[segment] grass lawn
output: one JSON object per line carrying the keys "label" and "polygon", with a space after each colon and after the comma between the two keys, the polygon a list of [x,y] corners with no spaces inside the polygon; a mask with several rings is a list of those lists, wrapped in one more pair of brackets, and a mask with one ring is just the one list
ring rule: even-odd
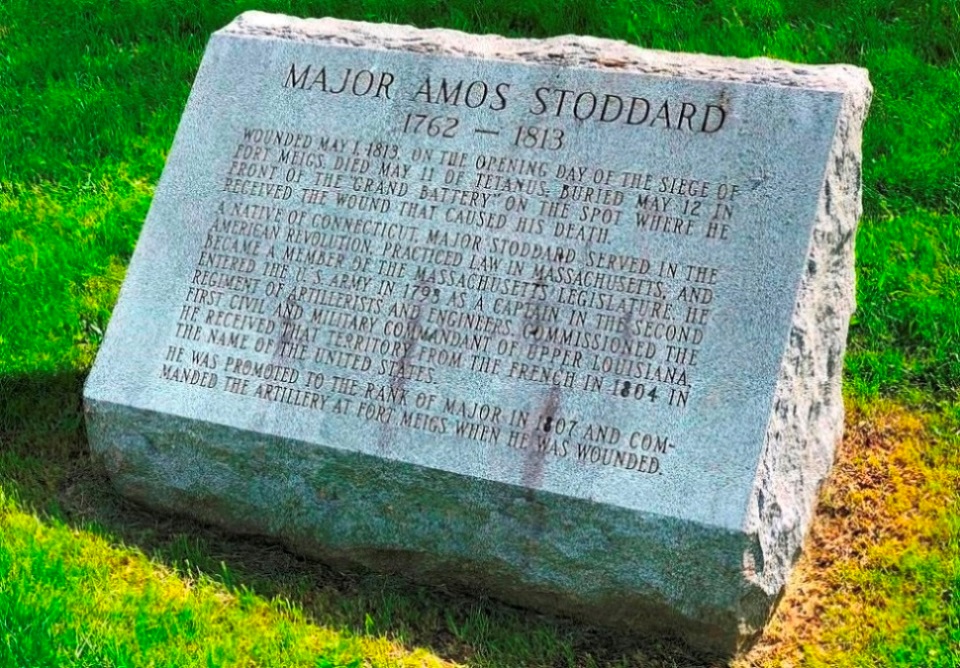
{"label": "grass lawn", "polygon": [[246,9],[436,26],[532,37],[576,33],[623,39],[642,46],[746,57],[763,55],[807,63],[851,62],[869,69],[876,94],[864,137],[865,213],[857,239],[858,303],[846,364],[847,434],[800,564],[772,623],[756,648],[734,664],[769,666],[960,666],[960,4],[955,0],[682,0],[639,2],[616,0],[346,0],[305,2],[266,0],[0,0],[0,666],[479,666],[692,666],[704,663],[674,643],[614,636],[464,594],[371,575],[338,573],[259,540],[240,539],[179,519],[153,516],[115,496],[88,459],[80,403],[82,382],[96,353],[209,34]]}

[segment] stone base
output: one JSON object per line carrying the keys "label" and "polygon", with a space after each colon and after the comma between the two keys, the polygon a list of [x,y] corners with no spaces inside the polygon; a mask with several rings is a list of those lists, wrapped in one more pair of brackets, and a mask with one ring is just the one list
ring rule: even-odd
{"label": "stone base", "polygon": [[361,566],[382,572],[399,572],[421,582],[453,583],[516,604],[581,619],[589,624],[683,639],[710,653],[731,654],[758,634],[776,601],[745,574],[744,561],[760,558],[758,538],[666,517],[646,514],[350,452],[293,441],[88,399],[86,406],[88,435],[92,444],[112,444],[95,451],[118,491],[152,509],[189,516],[236,532],[274,537],[294,551],[330,563]]}

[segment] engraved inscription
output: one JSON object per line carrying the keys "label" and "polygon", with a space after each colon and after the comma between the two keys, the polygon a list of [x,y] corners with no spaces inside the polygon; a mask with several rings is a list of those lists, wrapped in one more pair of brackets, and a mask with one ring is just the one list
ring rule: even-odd
{"label": "engraved inscription", "polygon": [[276,123],[243,127],[220,148],[224,157],[201,237],[157,374],[165,382],[345,417],[385,428],[427,433],[482,447],[513,449],[646,475],[664,475],[682,445],[674,433],[570,411],[561,400],[542,410],[476,399],[463,387],[465,378],[479,378],[588,398],[641,413],[654,408],[681,417],[700,392],[698,370],[704,345],[711,339],[716,296],[726,291],[729,272],[701,252],[694,261],[682,243],[728,244],[738,236],[742,194],[751,185],[699,175],[696,163],[608,165],[575,148],[577,131],[585,122],[622,126],[624,131],[660,129],[711,136],[729,124],[727,109],[708,100],[653,99],[610,92],[540,87],[525,89],[510,82],[431,76],[416,82],[360,63],[347,68],[292,62],[276,77],[285,94],[339,96],[341,103],[391,105],[393,124],[369,134]]}

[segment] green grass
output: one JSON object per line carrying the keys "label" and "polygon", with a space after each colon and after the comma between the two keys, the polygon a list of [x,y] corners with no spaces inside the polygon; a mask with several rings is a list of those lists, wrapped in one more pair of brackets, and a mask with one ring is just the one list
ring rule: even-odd
{"label": "green grass", "polygon": [[5,510],[0,521],[0,572],[7,574],[0,586],[0,652],[6,665],[93,666],[209,666],[236,665],[247,660],[269,666],[360,666],[356,657],[372,653],[362,640],[306,623],[301,612],[280,601],[268,602],[242,588],[236,590],[212,585],[205,576],[192,581],[154,567],[144,557],[114,548],[96,536],[82,536],[62,525],[46,525],[0,498]]}
{"label": "green grass", "polygon": [[[109,294],[131,252],[208,35],[244,9],[257,8],[307,15],[403,22],[536,37],[572,32],[624,39],[649,47],[747,57],[763,55],[810,63],[849,62],[869,68],[876,92],[864,139],[865,215],[859,236],[861,316],[851,335],[849,386],[858,394],[909,397],[919,384],[925,397],[955,398],[960,388],[960,312],[947,307],[960,299],[960,246],[956,240],[960,210],[960,20],[957,2],[739,2],[638,4],[627,2],[250,2],[33,2],[6,0],[0,8],[0,108],[2,112],[0,171],[0,305],[5,319],[0,331],[0,356],[10,373],[89,366],[89,344],[95,345],[109,313],[100,295]],[[921,271],[903,260],[912,248],[936,258]]]}
{"label": "green grass", "polygon": [[[0,666],[367,665],[589,666],[688,665],[693,661],[679,646],[630,642],[463,595],[367,576],[344,576],[294,558],[275,547],[142,512],[114,497],[88,461],[80,407],[80,387],[101,339],[208,35],[245,9],[405,23],[534,37],[573,33],[619,38],[647,47],[749,57],[768,56],[808,63],[848,62],[869,68],[876,94],[864,135],[864,214],[857,240],[859,309],[852,327],[844,383],[850,402],[863,406],[904,405],[920,417],[908,432],[911,447],[872,452],[902,431],[882,432],[851,455],[852,489],[866,492],[826,498],[825,517],[863,518],[862,524],[841,523],[847,544],[867,535],[864,558],[834,559],[823,573],[837,593],[823,603],[824,616],[805,625],[817,633],[787,632],[774,648],[747,660],[765,664],[947,666],[960,660],[960,558],[957,480],[948,473],[960,467],[960,159],[960,8],[955,0],[782,1],[742,0],[648,2],[543,0],[369,0],[314,2],[226,0],[0,0]],[[877,492],[869,475],[877,466],[905,474]],[[866,409],[874,423],[901,409]]]}
{"label": "green grass", "polygon": [[864,221],[857,239],[858,291],[858,311],[855,316],[846,367],[848,388],[857,395],[872,396],[883,394],[912,398],[936,397],[956,401],[960,387],[960,232],[960,217],[921,209],[879,221]]}

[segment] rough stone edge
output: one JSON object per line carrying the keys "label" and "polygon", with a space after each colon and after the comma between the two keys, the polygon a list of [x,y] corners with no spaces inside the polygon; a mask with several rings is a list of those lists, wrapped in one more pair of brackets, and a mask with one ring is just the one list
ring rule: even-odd
{"label": "rough stone edge", "polygon": [[[756,541],[756,551],[744,554],[744,572],[748,582],[768,600],[762,602],[749,595],[744,597],[744,608],[762,606],[772,613],[785,585],[792,565],[799,556],[814,513],[819,491],[833,463],[837,446],[843,434],[844,412],[841,383],[849,322],[856,307],[854,240],[862,208],[862,132],[873,92],[868,80],[843,94],[834,137],[826,167],[804,273],[797,294],[790,332],[775,391],[773,408],[744,524],[744,532]],[[745,636],[759,631],[766,619],[759,619],[759,607],[753,613],[745,609],[742,619],[758,618],[759,627],[742,629]]]}
{"label": "rough stone edge", "polygon": [[869,95],[870,87],[866,70],[852,65],[804,65],[766,58],[745,59],[644,49],[621,41],[584,36],[566,35],[542,40],[509,38],[498,35],[476,35],[448,29],[421,29],[406,25],[367,23],[328,18],[304,19],[249,10],[214,34],[281,39],[367,49],[394,50],[435,55],[475,58],[612,71],[625,71],[642,74],[767,85],[787,86],[846,93],[860,91]]}

